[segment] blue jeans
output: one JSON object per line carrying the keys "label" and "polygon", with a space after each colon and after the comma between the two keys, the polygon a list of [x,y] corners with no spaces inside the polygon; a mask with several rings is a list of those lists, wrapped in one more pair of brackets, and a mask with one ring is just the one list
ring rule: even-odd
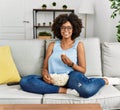
{"label": "blue jeans", "polygon": [[[69,73],[69,78],[68,82],[65,87],[68,88],[74,89],[79,93],[81,97],[87,98],[92,96],[97,93],[100,89],[102,87],[105,85],[105,81],[101,78],[88,78],[83,74],[77,71],[73,71]],[[49,84],[43,81],[42,77],[35,75],[28,75],[30,76],[26,76],[21,79],[20,84],[21,88],[25,91],[31,92],[33,93],[44,94],[49,93],[47,94],[54,93],[58,93],[60,87],[58,86],[54,86],[56,85]]]}

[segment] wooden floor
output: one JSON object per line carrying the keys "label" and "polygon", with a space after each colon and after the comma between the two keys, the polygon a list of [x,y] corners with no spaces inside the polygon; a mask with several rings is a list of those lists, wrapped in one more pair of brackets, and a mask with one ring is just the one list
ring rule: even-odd
{"label": "wooden floor", "polygon": [[0,104],[0,110],[102,110],[102,109],[99,104]]}

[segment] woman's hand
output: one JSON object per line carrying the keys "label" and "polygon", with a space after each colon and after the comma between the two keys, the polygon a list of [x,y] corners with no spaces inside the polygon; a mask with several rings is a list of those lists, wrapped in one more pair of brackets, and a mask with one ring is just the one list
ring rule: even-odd
{"label": "woman's hand", "polygon": [[49,72],[45,69],[43,69],[42,72],[43,79],[46,83],[51,84],[53,84],[53,80],[52,79],[48,73]]}
{"label": "woman's hand", "polygon": [[64,54],[62,54],[61,57],[62,60],[66,65],[71,66],[73,62]]}

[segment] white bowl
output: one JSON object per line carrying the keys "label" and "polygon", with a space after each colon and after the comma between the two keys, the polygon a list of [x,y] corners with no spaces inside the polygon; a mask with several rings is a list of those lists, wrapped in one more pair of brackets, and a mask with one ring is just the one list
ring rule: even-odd
{"label": "white bowl", "polygon": [[69,78],[69,75],[67,74],[50,74],[51,78],[53,79],[54,85],[61,86],[62,86],[66,85]]}

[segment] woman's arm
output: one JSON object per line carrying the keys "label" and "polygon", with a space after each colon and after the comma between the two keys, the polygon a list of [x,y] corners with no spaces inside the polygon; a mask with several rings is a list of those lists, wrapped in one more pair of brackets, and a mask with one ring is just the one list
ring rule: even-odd
{"label": "woman's arm", "polygon": [[78,61],[78,65],[74,64],[72,68],[75,70],[79,71],[83,73],[87,72],[86,71],[86,64],[85,53],[84,46],[82,42],[79,42],[78,46],[77,47],[77,51]]}
{"label": "woman's arm", "polygon": [[84,47],[82,42],[79,42],[78,46],[77,47],[77,55],[78,59],[76,60],[78,60],[78,64],[74,64],[66,55],[62,54],[61,57],[62,61],[66,64],[72,68],[77,71],[79,71],[83,73],[87,72],[86,71],[86,65],[85,54]]}
{"label": "woman's arm", "polygon": [[54,46],[54,42],[51,42],[48,47],[47,49],[45,58],[43,64],[42,72],[43,80],[48,83],[53,83],[53,82],[48,72],[48,60],[50,56],[52,53],[52,51]]}

